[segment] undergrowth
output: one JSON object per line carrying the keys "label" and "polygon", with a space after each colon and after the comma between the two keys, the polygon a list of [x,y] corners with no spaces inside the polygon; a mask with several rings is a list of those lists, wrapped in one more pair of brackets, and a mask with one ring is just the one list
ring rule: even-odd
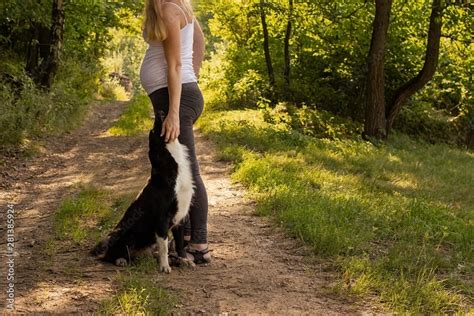
{"label": "undergrowth", "polygon": [[0,114],[0,127],[0,146],[5,149],[22,147],[28,144],[30,140],[43,135],[56,134],[70,131],[77,126],[83,119],[96,87],[96,78],[94,74],[93,66],[83,65],[65,60],[50,91],[45,91],[36,87],[32,80],[23,70],[21,62],[0,55]]}

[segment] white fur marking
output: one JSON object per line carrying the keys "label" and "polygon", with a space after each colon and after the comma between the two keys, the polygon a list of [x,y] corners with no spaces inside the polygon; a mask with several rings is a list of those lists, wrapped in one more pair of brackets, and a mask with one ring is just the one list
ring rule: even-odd
{"label": "white fur marking", "polygon": [[126,267],[127,265],[127,260],[124,258],[118,258],[117,260],[116,258],[115,265],[123,267]]}
{"label": "white fur marking", "polygon": [[178,209],[173,221],[176,226],[188,213],[195,187],[193,181],[191,168],[188,153],[188,148],[180,143],[176,138],[175,140],[166,144],[166,147],[178,165],[178,175],[176,181],[175,191],[177,199]]}
{"label": "white fur marking", "polygon": [[167,240],[157,236],[158,251],[159,257],[159,268],[160,272],[170,273],[171,271],[168,260],[168,242]]}

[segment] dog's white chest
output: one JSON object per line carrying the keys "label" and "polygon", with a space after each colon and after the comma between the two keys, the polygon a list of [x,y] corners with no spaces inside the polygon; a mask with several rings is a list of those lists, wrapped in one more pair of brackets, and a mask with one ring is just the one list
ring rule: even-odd
{"label": "dog's white chest", "polygon": [[172,141],[174,142],[169,142],[166,147],[178,165],[178,173],[176,181],[175,190],[177,201],[177,212],[173,220],[173,224],[178,224],[188,213],[194,191],[194,186],[191,168],[188,153],[188,149],[177,140]]}

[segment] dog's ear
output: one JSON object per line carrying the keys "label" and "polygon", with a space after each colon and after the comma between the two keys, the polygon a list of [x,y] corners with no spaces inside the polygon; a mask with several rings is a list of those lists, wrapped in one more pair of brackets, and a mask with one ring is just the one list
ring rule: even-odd
{"label": "dog's ear", "polygon": [[155,134],[153,135],[149,135],[152,136],[159,137],[160,134],[163,126],[163,122],[166,116],[164,112],[160,110],[155,113],[155,117],[154,121],[153,128]]}

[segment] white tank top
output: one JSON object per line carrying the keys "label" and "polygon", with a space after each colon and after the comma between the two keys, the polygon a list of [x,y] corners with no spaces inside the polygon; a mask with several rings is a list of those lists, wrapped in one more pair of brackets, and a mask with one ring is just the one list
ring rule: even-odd
{"label": "white tank top", "polygon": [[[140,80],[143,87],[148,95],[161,88],[168,86],[167,73],[167,63],[162,42],[157,42],[149,44],[140,68]],[[167,2],[176,5],[184,14],[186,21],[186,26],[181,29],[181,77],[182,83],[197,82],[196,76],[194,72],[193,63],[193,47],[194,25],[194,19],[189,23],[183,9],[175,3]]]}

